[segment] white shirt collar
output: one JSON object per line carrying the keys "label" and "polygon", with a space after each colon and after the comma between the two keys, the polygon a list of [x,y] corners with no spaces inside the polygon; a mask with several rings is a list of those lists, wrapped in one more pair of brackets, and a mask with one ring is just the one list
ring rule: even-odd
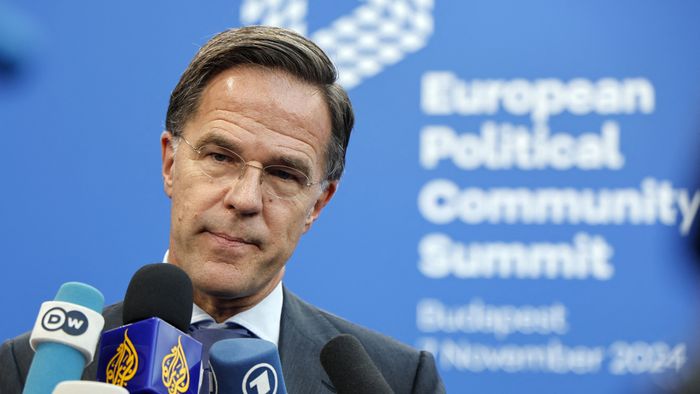
{"label": "white shirt collar", "polygon": [[[283,302],[283,298],[282,281],[273,290],[273,291],[257,304],[249,309],[231,317],[223,323],[213,323],[212,327],[223,326],[228,322],[236,323],[244,327],[260,338],[278,345],[279,340],[281,317]],[[193,310],[191,324],[197,323],[208,320],[215,322],[215,320],[197,305],[193,303]],[[166,251],[163,261],[167,263],[168,259],[169,251]]]}

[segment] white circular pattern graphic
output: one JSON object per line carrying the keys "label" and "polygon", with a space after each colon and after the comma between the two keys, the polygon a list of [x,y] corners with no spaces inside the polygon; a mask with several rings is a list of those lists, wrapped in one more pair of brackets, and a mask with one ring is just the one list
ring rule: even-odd
{"label": "white circular pattern graphic", "polygon": [[[347,89],[357,86],[364,80],[377,74],[387,67],[398,62],[408,55],[423,48],[433,31],[433,0],[367,0],[366,4],[359,6],[349,15],[343,16],[332,22],[329,26],[309,34],[310,38],[326,51],[337,67],[339,74],[339,83]],[[307,36],[306,16],[308,5],[307,0],[243,0],[239,16],[243,25],[257,24],[285,27]]]}

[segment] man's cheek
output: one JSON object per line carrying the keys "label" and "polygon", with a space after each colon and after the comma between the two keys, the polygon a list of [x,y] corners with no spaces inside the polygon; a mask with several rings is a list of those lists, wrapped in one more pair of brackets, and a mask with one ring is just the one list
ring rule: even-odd
{"label": "man's cheek", "polygon": [[185,220],[185,214],[188,210],[187,206],[181,199],[176,197],[172,202],[172,213],[171,217],[174,222],[180,227]]}

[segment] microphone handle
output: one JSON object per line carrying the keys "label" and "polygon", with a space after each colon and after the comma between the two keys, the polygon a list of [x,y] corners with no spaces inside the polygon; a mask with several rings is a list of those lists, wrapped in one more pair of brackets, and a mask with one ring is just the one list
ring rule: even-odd
{"label": "microphone handle", "polygon": [[100,382],[84,381],[65,381],[58,384],[52,393],[53,394],[129,394],[128,390],[122,387],[110,384]]}

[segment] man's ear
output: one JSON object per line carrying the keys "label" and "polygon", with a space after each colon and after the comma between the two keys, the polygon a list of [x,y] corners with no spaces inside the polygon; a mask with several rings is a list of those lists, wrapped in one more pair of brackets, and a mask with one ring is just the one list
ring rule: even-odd
{"label": "man's ear", "polygon": [[308,231],[313,223],[319,216],[321,212],[326,205],[331,199],[334,195],[337,189],[338,185],[338,180],[334,181],[330,181],[324,190],[321,194],[316,201],[314,205],[307,215],[304,228],[304,232]]}
{"label": "man's ear", "polygon": [[164,131],[161,135],[162,165],[162,173],[164,185],[164,190],[167,196],[171,198],[172,197],[172,193],[174,154],[174,138],[169,131]]}

